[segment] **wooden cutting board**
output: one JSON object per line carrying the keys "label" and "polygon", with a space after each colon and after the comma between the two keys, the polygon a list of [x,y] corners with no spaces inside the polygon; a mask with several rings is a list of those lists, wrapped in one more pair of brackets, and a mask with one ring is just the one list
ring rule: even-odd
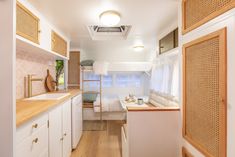
{"label": "wooden cutting board", "polygon": [[49,92],[51,92],[55,91],[55,87],[56,85],[55,81],[51,75],[50,74],[49,70],[47,69],[46,85],[47,88]]}

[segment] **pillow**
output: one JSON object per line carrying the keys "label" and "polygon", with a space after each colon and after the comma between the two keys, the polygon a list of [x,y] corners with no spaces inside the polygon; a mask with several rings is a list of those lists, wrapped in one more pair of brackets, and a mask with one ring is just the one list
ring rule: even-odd
{"label": "pillow", "polygon": [[83,66],[93,66],[94,62],[94,60],[84,60],[82,61],[81,61],[80,65]]}

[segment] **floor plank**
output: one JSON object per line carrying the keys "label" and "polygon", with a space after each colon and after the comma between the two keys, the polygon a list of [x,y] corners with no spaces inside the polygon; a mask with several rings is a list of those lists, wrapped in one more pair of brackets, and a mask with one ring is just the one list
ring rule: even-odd
{"label": "floor plank", "polygon": [[76,150],[74,150],[71,156],[72,157],[121,157],[121,126],[124,124],[123,121],[107,121],[107,129],[103,131],[84,131],[80,142]]}

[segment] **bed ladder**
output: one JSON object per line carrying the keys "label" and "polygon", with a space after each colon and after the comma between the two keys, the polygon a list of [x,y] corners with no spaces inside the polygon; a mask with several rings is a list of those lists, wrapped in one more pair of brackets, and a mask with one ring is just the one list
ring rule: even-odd
{"label": "bed ladder", "polygon": [[[89,104],[84,104],[84,98],[82,97],[83,108],[90,108],[99,107],[100,109],[100,118],[101,122],[103,118],[102,111],[102,75],[99,75],[99,79],[97,80],[86,80],[84,76],[84,73],[87,72],[92,72],[92,70],[87,70],[82,67],[81,66],[82,74],[82,94],[99,94],[100,98],[100,105],[94,106],[94,104],[88,103]],[[99,91],[85,91],[84,86],[85,82],[98,82],[99,84]]]}

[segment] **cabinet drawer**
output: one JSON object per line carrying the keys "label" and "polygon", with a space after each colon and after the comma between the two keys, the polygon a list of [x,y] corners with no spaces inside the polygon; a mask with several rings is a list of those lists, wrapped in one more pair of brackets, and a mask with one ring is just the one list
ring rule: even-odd
{"label": "cabinet drawer", "polygon": [[21,4],[22,3],[17,2],[16,11],[16,31],[17,35],[19,35],[35,43],[39,44],[39,18],[34,15],[34,14]]}
{"label": "cabinet drawer", "polygon": [[24,141],[18,144],[16,150],[16,156],[19,157],[39,157],[40,155],[40,154],[44,157],[44,156],[46,157],[46,154],[49,154],[44,152],[48,151],[48,130],[47,125],[44,125],[36,132],[31,136],[27,137]]}
{"label": "cabinet drawer", "polygon": [[23,140],[30,136],[34,133],[38,131],[42,126],[47,125],[48,120],[48,116],[49,115],[45,114],[41,116],[36,118],[33,120],[23,125],[18,128],[17,127],[16,136],[16,144],[18,144]]}

